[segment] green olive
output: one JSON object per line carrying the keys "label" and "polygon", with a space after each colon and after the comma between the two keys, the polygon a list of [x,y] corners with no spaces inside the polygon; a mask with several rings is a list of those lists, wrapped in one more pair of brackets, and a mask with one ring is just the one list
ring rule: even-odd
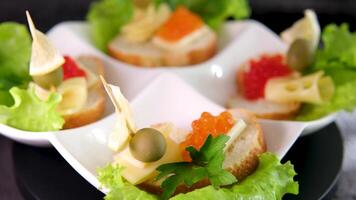
{"label": "green olive", "polygon": [[42,87],[42,88],[49,89],[53,86],[55,86],[55,87],[60,85],[62,81],[63,77],[62,67],[58,67],[57,69],[47,74],[39,76],[34,76],[32,77],[35,83]]}
{"label": "green olive", "polygon": [[287,64],[292,68],[299,71],[303,70],[311,64],[313,60],[314,54],[313,47],[312,49],[311,44],[308,40],[302,39],[296,39],[290,46],[290,47],[287,53]]}
{"label": "green olive", "polygon": [[133,0],[133,2],[137,7],[144,8],[148,6],[151,2],[151,0]]}
{"label": "green olive", "polygon": [[136,159],[141,161],[144,162],[153,162],[158,160],[162,158],[164,155],[166,151],[166,141],[162,133],[155,129],[151,128],[145,128],[141,129],[135,133],[130,141],[129,148],[131,153]]}

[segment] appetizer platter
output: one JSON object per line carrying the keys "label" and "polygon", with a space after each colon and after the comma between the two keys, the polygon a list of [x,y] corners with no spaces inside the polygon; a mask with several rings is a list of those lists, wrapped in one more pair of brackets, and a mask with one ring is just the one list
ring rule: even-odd
{"label": "appetizer platter", "polygon": [[[267,199],[281,199],[286,194],[297,195],[299,190],[298,182],[294,178],[296,173],[290,161],[280,162],[299,136],[313,133],[333,122],[338,112],[344,110],[352,110],[356,105],[356,95],[352,92],[356,85],[355,60],[351,50],[355,48],[355,33],[350,32],[347,25],[329,25],[321,31],[316,13],[312,10],[305,10],[304,16],[284,31],[279,36],[257,21],[250,20],[225,22],[226,18],[242,19],[248,16],[250,11],[245,1],[222,1],[197,2],[161,0],[152,1],[110,0],[98,0],[89,9],[86,22],[63,22],[52,28],[46,35],[36,29],[29,12],[26,12],[30,32],[21,24],[3,22],[0,26],[0,32],[6,36],[2,45],[12,51],[4,57],[5,63],[0,75],[0,133],[22,143],[38,146],[53,146],[80,175],[96,188],[106,194],[106,199],[193,199],[197,198],[228,199],[260,198]],[[21,43],[21,48],[14,48],[14,43]]]}

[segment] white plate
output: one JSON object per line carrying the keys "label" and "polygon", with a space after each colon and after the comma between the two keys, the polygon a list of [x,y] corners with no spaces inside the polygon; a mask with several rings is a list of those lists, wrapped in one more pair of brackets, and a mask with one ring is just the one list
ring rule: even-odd
{"label": "white plate", "polygon": [[[146,87],[131,103],[135,120],[139,128],[147,127],[153,124],[168,121],[174,123],[177,127],[190,130],[190,125],[193,120],[198,118],[202,112],[207,111],[216,114],[224,111],[224,107],[219,106],[200,94],[178,77],[175,75],[166,73],[159,76]],[[114,114],[97,123],[74,130],[70,130],[60,133],[51,133],[49,139],[52,144],[71,166],[89,182],[101,191],[99,183],[96,177],[98,168],[103,167],[112,162],[114,154],[107,146],[108,135],[113,127],[116,119]],[[268,122],[261,122],[262,127],[267,145],[267,150],[274,153],[281,159],[299,136],[304,127],[295,124],[291,124]],[[176,95],[183,93],[185,95]]]}
{"label": "white plate", "polygon": [[[214,57],[206,62],[197,65],[186,67],[156,68],[157,69],[140,68],[118,61],[97,50],[91,43],[89,35],[89,26],[84,22],[64,22],[57,25],[50,30],[48,35],[60,52],[67,55],[76,56],[85,54],[97,56],[105,60],[106,68],[105,72],[108,82],[120,86],[126,97],[131,100],[136,96],[157,76],[168,71],[174,73],[194,88],[200,93],[220,106],[224,106],[228,98],[234,95],[236,90],[235,85],[235,73],[239,65],[249,59],[264,52],[284,52],[287,48],[276,35],[266,27],[260,23],[252,20],[248,20],[243,22],[228,22],[223,29],[219,42],[219,53]],[[37,146],[44,146],[49,145],[47,137],[49,133],[36,133],[18,130],[4,125],[0,125],[0,133],[19,142]],[[302,123],[289,121],[284,122],[276,121],[271,123],[276,123],[287,124],[292,127],[297,124],[303,126],[304,130],[303,134],[310,133],[319,129],[330,123],[335,119],[335,115],[330,115],[319,120],[306,123]],[[105,118],[83,128],[93,128],[108,120],[107,118],[114,110],[111,103],[107,98]],[[54,132],[59,134],[69,132],[73,132],[83,130],[79,129],[60,131]],[[180,95],[187,96],[184,91],[173,95]]]}

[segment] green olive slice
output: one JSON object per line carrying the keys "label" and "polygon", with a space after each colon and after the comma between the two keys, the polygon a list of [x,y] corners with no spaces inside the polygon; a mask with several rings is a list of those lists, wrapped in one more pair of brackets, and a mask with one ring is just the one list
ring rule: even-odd
{"label": "green olive slice", "polygon": [[311,46],[310,41],[309,41],[305,39],[296,39],[290,46],[290,47],[287,53],[287,64],[292,68],[296,70],[301,71],[307,67],[311,64],[313,60],[314,54],[313,48]]}
{"label": "green olive slice", "polygon": [[53,86],[55,87],[59,86],[62,82],[63,76],[62,67],[58,67],[57,69],[47,74],[39,76],[34,76],[32,77],[35,83],[45,89],[49,89]]}
{"label": "green olive slice", "polygon": [[142,129],[141,129],[135,133],[130,141],[129,148],[132,155],[138,160],[144,162],[153,162],[158,160],[161,159],[164,155],[166,151],[166,141],[162,133],[155,129],[151,128],[144,128]]}

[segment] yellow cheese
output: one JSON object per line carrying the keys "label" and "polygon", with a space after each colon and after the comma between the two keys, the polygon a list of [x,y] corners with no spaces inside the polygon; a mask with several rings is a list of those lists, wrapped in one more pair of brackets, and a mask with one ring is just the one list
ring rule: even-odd
{"label": "yellow cheese", "polygon": [[301,102],[319,104],[323,103],[331,99],[333,95],[334,91],[334,86],[333,82],[331,78],[327,76],[323,76],[325,72],[321,71],[302,77],[298,78],[277,78],[269,80],[266,85],[265,92],[265,97],[267,100],[279,103],[294,102]]}
{"label": "yellow cheese", "polygon": [[62,95],[62,99],[60,103],[57,108],[58,112],[62,115],[69,115],[77,112],[84,108],[86,104],[88,96],[87,83],[85,78],[81,77],[77,77],[75,78],[68,79],[64,81],[63,81],[61,85],[57,88],[57,92]]}
{"label": "yellow cheese", "polygon": [[136,43],[144,42],[148,41],[161,25],[170,17],[171,11],[167,4],[162,4],[156,7],[155,5],[151,4],[148,8],[144,10],[140,9],[135,9],[133,20],[121,28],[121,32],[122,36],[127,40],[131,42]]}
{"label": "yellow cheese", "polygon": [[124,167],[123,172],[122,170],[122,175],[126,180],[132,184],[136,185],[151,179],[155,177],[157,174],[156,168],[163,164],[183,161],[178,143],[175,143],[169,136],[170,132],[166,132],[171,129],[164,124],[154,127],[160,130],[164,135],[166,140],[167,148],[165,155],[159,160],[155,162],[150,163],[146,163],[136,160],[131,154],[127,145],[125,149],[115,156],[115,162]]}

